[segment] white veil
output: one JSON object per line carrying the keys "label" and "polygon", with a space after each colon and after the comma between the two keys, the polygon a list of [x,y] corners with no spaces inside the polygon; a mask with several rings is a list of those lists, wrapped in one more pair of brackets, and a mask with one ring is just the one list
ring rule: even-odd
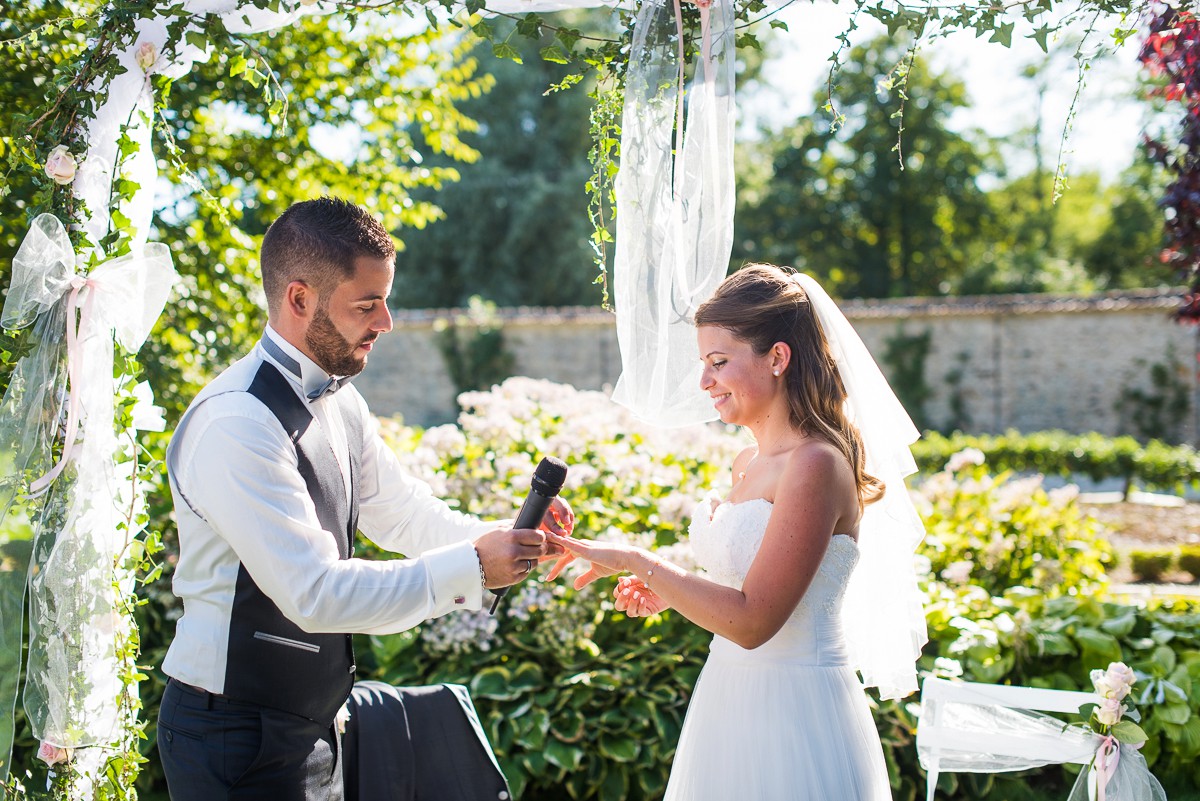
{"label": "white veil", "polygon": [[[679,27],[669,0],[646,0],[639,9],[630,58],[622,123],[621,164],[617,179],[617,223],[614,294],[623,371],[612,397],[642,419],[667,428],[716,419],[708,397],[699,388],[700,367],[691,317],[700,303],[710,297],[725,276],[732,248],[734,196],[733,166],[735,35],[731,0],[715,0],[709,9],[701,3],[704,43],[689,97],[681,148],[672,149],[679,96]],[[884,499],[867,507],[860,529],[860,562],[848,587],[843,614],[851,658],[868,686],[877,686],[884,698],[904,697],[917,689],[915,661],[927,635],[913,563],[915,549],[925,533],[902,479],[916,468],[908,447],[919,435],[862,342],[830,297],[809,276],[797,276],[831,345],[848,394],[847,413],[864,437],[868,472],[888,483]]]}
{"label": "white veil", "polygon": [[823,288],[810,276],[798,273],[792,277],[804,289],[832,351],[847,394],[845,412],[862,434],[866,455],[864,470],[888,485],[882,499],[866,507],[859,528],[860,560],[850,579],[843,606],[844,628],[852,664],[861,672],[865,685],[878,687],[883,699],[906,697],[917,689],[916,661],[927,638],[922,598],[917,582],[913,553],[925,535],[924,526],[905,487],[904,478],[917,470],[909,447],[920,435],[855,330]]}

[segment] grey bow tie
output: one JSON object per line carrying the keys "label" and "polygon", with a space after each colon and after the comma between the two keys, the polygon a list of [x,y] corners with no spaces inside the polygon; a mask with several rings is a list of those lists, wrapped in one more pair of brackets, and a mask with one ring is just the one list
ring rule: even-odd
{"label": "grey bow tie", "polygon": [[305,395],[309,401],[315,401],[323,397],[328,394],[332,394],[351,381],[352,377],[332,377],[331,375],[323,385]]}
{"label": "grey bow tie", "polygon": [[[302,379],[301,366],[297,361],[286,353],[268,336],[264,335],[261,341],[263,348],[282,366],[293,374],[298,379]],[[335,392],[351,381],[352,376],[344,377],[330,377],[318,388],[306,394],[307,399],[311,402]]]}

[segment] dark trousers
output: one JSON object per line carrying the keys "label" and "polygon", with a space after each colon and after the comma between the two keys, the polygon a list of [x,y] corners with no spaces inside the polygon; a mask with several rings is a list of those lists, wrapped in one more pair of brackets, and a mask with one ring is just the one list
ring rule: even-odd
{"label": "dark trousers", "polygon": [[252,704],[232,701],[172,680],[168,684],[160,706],[157,743],[172,801],[344,801],[339,737],[332,727],[324,727],[298,716]]}

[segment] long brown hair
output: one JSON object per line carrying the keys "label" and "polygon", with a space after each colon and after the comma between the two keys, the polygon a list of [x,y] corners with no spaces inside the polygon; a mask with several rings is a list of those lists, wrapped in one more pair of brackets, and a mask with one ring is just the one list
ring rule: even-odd
{"label": "long brown hair", "polygon": [[804,433],[829,442],[844,454],[854,473],[861,506],[881,499],[886,489],[884,482],[864,471],[865,453],[860,431],[845,417],[844,406],[847,394],[830,347],[805,291],[783,268],[765,264],[750,264],[725,279],[713,296],[699,307],[694,316],[696,326],[714,326],[726,329],[736,338],[749,344],[757,355],[765,355],[777,341],[787,344],[793,353],[785,376],[791,426]]}

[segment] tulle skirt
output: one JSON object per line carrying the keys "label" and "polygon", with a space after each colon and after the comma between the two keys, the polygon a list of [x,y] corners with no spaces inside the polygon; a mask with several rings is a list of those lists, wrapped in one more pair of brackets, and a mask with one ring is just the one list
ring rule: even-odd
{"label": "tulle skirt", "polygon": [[859,678],[851,667],[794,664],[775,658],[756,659],[756,651],[745,651],[725,642],[716,644],[701,673],[686,716],[665,796],[666,801],[892,801],[881,743]]}

